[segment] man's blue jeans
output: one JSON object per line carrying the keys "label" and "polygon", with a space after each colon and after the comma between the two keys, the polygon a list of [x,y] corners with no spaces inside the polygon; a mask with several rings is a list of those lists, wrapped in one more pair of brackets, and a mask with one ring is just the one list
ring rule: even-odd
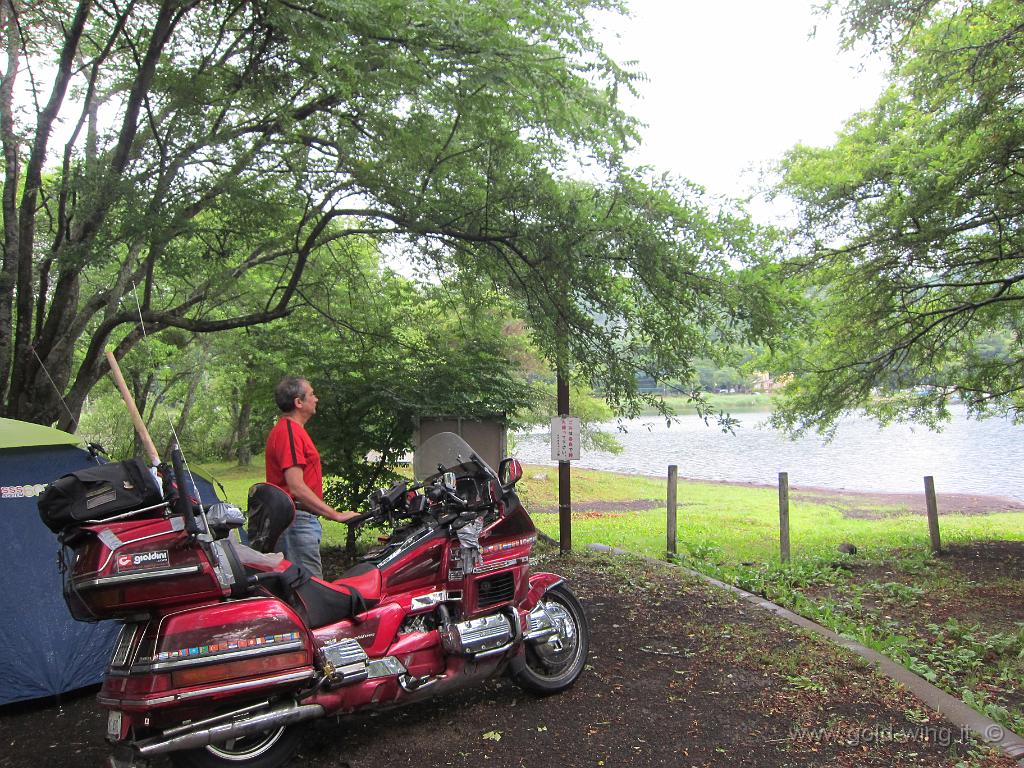
{"label": "man's blue jeans", "polygon": [[285,558],[291,562],[300,566],[314,577],[322,578],[322,568],[320,552],[320,544],[322,537],[322,527],[319,517],[308,512],[297,510],[292,525],[287,528],[279,540]]}

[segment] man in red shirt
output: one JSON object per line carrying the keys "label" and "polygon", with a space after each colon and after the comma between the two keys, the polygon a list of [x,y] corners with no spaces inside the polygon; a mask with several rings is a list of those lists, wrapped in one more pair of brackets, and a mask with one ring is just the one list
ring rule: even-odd
{"label": "man in red shirt", "polygon": [[305,425],[315,413],[318,400],[308,380],[297,377],[285,377],[275,388],[275,400],[283,414],[268,436],[265,454],[266,481],[286,491],[293,499],[297,509],[295,519],[280,539],[283,553],[286,559],[301,566],[316,578],[323,578],[320,551],[322,528],[319,517],[323,517],[339,522],[344,522],[359,515],[354,512],[339,512],[323,501],[322,467],[319,454],[312,440],[305,429]]}

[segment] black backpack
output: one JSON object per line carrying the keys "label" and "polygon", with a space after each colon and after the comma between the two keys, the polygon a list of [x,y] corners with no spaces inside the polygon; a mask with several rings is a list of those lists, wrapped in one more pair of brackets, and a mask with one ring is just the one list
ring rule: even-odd
{"label": "black backpack", "polygon": [[63,476],[49,485],[38,498],[37,506],[43,523],[56,533],[69,526],[86,521],[106,519],[120,514],[161,504],[163,500],[162,490],[144,463],[139,458],[107,464],[76,471]]}

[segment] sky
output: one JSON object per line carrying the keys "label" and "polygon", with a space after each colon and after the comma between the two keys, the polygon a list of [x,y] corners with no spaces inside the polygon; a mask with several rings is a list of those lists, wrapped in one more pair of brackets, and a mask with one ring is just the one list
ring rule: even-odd
{"label": "sky", "polygon": [[[758,182],[758,169],[778,159],[796,142],[827,146],[849,116],[871,105],[883,88],[883,62],[858,53],[839,53],[836,21],[813,13],[813,0],[628,0],[633,18],[603,15],[595,20],[606,49],[619,63],[632,59],[648,79],[638,84],[641,99],[623,101],[625,109],[646,123],[643,145],[629,159],[632,165],[645,164],[697,182],[715,194],[744,198]],[[771,206],[754,203],[750,209],[759,219],[783,215]]]}

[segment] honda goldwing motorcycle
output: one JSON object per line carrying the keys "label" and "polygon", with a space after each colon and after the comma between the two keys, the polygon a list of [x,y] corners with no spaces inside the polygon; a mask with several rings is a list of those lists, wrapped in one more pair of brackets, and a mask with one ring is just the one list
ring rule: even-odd
{"label": "honda goldwing motorcycle", "polygon": [[[523,470],[516,459],[504,459],[495,473],[457,434],[441,433],[424,442],[415,455],[415,486],[404,482],[370,495],[370,511],[354,521],[402,524],[340,579],[330,582],[310,577],[271,549],[295,512],[290,497],[278,488],[260,483],[249,494],[249,547],[226,535],[243,521],[238,510],[224,505],[196,506],[185,492],[154,491],[146,468],[137,462],[106,465],[57,480],[38,502],[44,521],[61,536],[65,598],[73,615],[82,620],[114,619],[123,622],[97,701],[108,710],[107,740],[114,746],[108,766],[129,768],[166,753],[177,766],[270,768],[285,764],[298,746],[298,724],[317,718],[410,703],[506,671],[522,688],[545,695],[571,687],[585,666],[590,632],[581,604],[559,576],[529,569],[536,529],[514,490]],[[174,453],[174,477],[183,477],[180,453]],[[67,496],[87,501],[68,512]]]}

